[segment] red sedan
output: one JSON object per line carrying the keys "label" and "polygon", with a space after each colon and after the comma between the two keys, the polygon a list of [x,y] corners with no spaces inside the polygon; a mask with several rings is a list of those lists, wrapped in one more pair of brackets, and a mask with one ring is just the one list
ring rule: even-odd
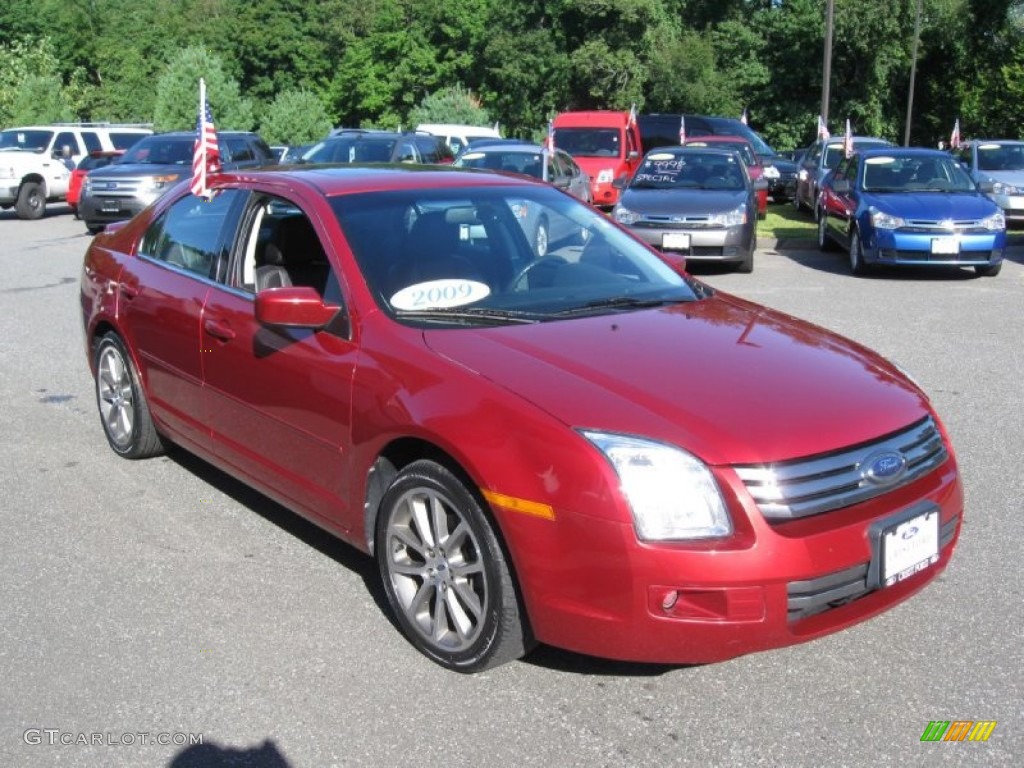
{"label": "red sedan", "polygon": [[[251,485],[375,558],[395,620],[415,647],[450,670],[476,671],[522,656],[536,641],[602,657],[665,663],[709,662],[816,638],[874,616],[922,589],[946,567],[958,539],[963,512],[962,486],[952,446],[926,395],[885,358],[828,331],[709,288],[579,200],[537,181],[454,169],[348,166],[252,170],[215,176],[212,200],[198,200],[184,182],[127,223],[113,225],[91,242],[84,260],[80,302],[102,426],[112,450],[128,459],[148,458],[174,442]],[[538,259],[521,222],[524,205],[574,225]]]}
{"label": "red sedan", "polygon": [[66,199],[75,217],[78,218],[78,203],[83,182],[86,175],[93,169],[107,166],[117,158],[124,154],[125,150],[119,149],[117,150],[94,150],[81,159],[78,165],[71,173],[67,195]]}
{"label": "red sedan", "polygon": [[[729,135],[708,135],[694,137],[685,141],[685,146],[693,146],[708,147],[734,150],[739,154],[752,180],[756,182],[764,177],[764,164],[752,145],[744,137]],[[766,181],[757,185],[758,219],[765,219],[767,212],[768,189]]]}

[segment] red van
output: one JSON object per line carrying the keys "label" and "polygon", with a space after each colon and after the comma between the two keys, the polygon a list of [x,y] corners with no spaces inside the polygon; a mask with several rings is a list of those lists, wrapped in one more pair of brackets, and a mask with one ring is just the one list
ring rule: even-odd
{"label": "red van", "polygon": [[635,118],[631,119],[630,111],[572,111],[559,114],[553,121],[554,145],[570,154],[591,178],[593,205],[603,209],[611,209],[618,200],[620,190],[613,185],[614,179],[630,177],[640,162],[642,153],[639,128]]}

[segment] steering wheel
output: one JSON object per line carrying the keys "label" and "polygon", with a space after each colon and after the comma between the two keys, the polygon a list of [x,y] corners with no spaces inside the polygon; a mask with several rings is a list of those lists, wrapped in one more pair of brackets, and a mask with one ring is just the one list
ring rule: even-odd
{"label": "steering wheel", "polygon": [[564,257],[557,255],[546,255],[535,260],[528,264],[523,268],[514,276],[509,284],[509,291],[520,291],[527,290],[527,278],[538,269],[545,269],[552,272],[558,267],[569,263]]}

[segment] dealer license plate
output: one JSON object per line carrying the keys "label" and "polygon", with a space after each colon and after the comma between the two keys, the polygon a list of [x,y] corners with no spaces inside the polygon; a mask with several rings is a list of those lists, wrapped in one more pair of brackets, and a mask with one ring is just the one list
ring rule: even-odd
{"label": "dealer license plate", "polygon": [[662,249],[667,250],[690,250],[690,235],[687,233],[663,233],[662,244]]}
{"label": "dealer license plate", "polygon": [[955,255],[959,253],[960,247],[959,240],[954,237],[942,237],[938,238],[933,238],[931,242],[931,253],[938,255]]}
{"label": "dealer license plate", "polygon": [[118,212],[120,209],[120,205],[118,200],[107,199],[102,201],[102,205],[101,207],[103,212]]}
{"label": "dealer license plate", "polygon": [[880,579],[883,586],[891,586],[936,563],[939,558],[938,548],[939,538],[939,510],[930,510],[922,514],[882,530],[880,544],[881,569]]}

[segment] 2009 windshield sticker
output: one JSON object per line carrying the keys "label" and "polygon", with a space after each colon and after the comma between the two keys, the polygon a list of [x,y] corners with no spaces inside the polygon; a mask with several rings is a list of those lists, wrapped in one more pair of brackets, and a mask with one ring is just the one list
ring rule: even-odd
{"label": "2009 windshield sticker", "polygon": [[414,284],[402,289],[391,296],[390,303],[394,308],[402,310],[423,310],[453,308],[469,305],[485,298],[490,294],[489,286],[478,281],[458,279],[440,279]]}

